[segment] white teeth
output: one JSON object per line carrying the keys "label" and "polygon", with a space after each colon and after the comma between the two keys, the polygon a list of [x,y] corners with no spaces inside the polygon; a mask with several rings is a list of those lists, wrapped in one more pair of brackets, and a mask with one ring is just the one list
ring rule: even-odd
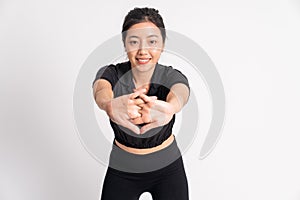
{"label": "white teeth", "polygon": [[141,63],[145,63],[149,61],[151,59],[136,59]]}

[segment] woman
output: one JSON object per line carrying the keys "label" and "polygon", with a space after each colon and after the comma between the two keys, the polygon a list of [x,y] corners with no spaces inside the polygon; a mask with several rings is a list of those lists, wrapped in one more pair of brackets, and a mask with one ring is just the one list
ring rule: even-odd
{"label": "woman", "polygon": [[100,109],[104,110],[110,118],[110,123],[115,134],[114,144],[111,151],[109,164],[104,181],[101,198],[103,200],[138,200],[142,192],[150,192],[154,200],[188,200],[188,185],[180,151],[177,146],[175,138],[171,131],[175,120],[175,113],[179,112],[186,103],[189,96],[189,84],[185,76],[180,71],[157,63],[164,48],[166,35],[164,23],[158,11],[152,8],[135,8],[128,13],[123,23],[122,36],[124,46],[129,61],[103,67],[99,70],[93,83],[93,89],[95,100]]}

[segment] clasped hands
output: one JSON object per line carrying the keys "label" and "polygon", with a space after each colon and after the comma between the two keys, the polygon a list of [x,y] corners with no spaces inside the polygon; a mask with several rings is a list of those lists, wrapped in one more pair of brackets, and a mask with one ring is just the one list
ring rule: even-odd
{"label": "clasped hands", "polygon": [[[142,134],[153,128],[165,125],[171,120],[175,112],[173,107],[170,103],[160,100],[158,100],[156,96],[147,96],[145,88],[134,89],[133,93],[115,98],[111,100],[111,110],[108,114],[112,121],[127,128],[131,130],[137,134]],[[144,124],[140,129],[138,126],[139,124]]]}

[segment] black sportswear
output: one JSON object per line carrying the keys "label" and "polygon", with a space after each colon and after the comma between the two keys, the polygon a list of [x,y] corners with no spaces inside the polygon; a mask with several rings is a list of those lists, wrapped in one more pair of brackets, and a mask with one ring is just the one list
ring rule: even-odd
{"label": "black sportswear", "polygon": [[[154,128],[141,135],[138,135],[126,128],[117,124],[110,120],[111,125],[115,135],[115,139],[119,142],[129,147],[138,148],[149,148],[154,147],[159,145],[169,137],[172,133],[172,128],[175,121],[175,114],[173,117],[169,122],[169,123],[163,126]],[[114,65],[113,64],[100,68],[96,75],[94,82],[99,79],[104,79],[110,82],[113,89],[114,97],[116,97],[132,93],[135,86],[133,80],[133,76],[131,70],[131,65],[129,61],[121,63]],[[182,83],[190,87],[187,78],[180,71],[175,69],[170,66],[165,66],[160,64],[156,64],[155,69],[151,78],[150,87],[147,94],[149,96],[157,96],[159,101],[160,100],[166,101],[167,96],[172,86],[177,83]]]}

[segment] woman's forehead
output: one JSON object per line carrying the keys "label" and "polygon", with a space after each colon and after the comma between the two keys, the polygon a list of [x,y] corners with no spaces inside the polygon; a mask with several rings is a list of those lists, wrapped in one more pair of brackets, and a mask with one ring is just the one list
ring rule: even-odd
{"label": "woman's forehead", "polygon": [[127,34],[125,35],[130,36],[145,37],[154,36],[161,37],[161,33],[159,28],[154,24],[151,22],[141,22],[143,23],[139,23],[132,26],[127,30]]}
{"label": "woman's forehead", "polygon": [[140,28],[130,29],[128,30],[126,35],[128,36],[126,37],[161,37],[161,34],[160,29],[159,29],[156,27],[152,28],[154,27],[149,27],[145,28]]}

